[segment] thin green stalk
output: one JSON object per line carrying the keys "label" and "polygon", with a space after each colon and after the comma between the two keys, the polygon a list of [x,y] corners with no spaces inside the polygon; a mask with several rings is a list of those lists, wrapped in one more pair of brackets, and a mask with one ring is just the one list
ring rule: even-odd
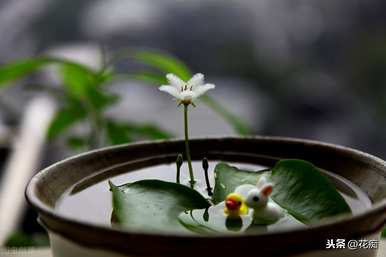
{"label": "thin green stalk", "polygon": [[188,129],[188,104],[184,104],[184,120],[185,138],[185,152],[188,164],[190,180],[190,184],[193,189],[195,182],[192,165],[191,163],[191,159],[189,146]]}

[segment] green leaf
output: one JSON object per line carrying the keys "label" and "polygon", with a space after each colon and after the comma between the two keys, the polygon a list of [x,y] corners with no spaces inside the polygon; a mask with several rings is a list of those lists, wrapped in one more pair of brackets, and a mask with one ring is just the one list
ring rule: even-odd
{"label": "green leaf", "polygon": [[53,140],[68,129],[73,125],[78,122],[82,120],[87,117],[87,112],[79,102],[73,101],[69,101],[66,106],[65,106],[56,113],[48,129],[47,136],[48,140]]}
{"label": "green leaf", "polygon": [[87,145],[88,143],[86,139],[82,137],[76,136],[72,136],[68,138],[67,141],[68,146],[75,150],[82,150],[87,149]]}
{"label": "green leaf", "polygon": [[316,222],[328,217],[352,212],[349,206],[333,185],[328,178],[321,174],[319,170],[311,163],[301,160],[283,160],[276,163],[272,170],[271,178],[275,186],[272,197],[274,201],[283,208],[287,209],[289,213],[299,220],[305,223],[309,223]]}
{"label": "green leaf", "polygon": [[72,97],[79,99],[79,100],[88,102],[95,110],[102,110],[107,107],[117,102],[118,96],[109,93],[105,91],[100,87],[101,83],[105,83],[109,78],[109,73],[95,73],[81,68],[77,66],[64,64],[61,68],[63,83],[69,94]]}
{"label": "green leaf", "polygon": [[143,139],[165,139],[173,137],[170,133],[162,129],[155,125],[151,124],[139,124],[127,122],[126,123],[122,123],[110,120],[106,124],[107,131],[107,135],[111,144],[115,145],[116,144],[122,144],[130,142],[134,140]]}
{"label": "green leaf", "polygon": [[29,74],[37,70],[43,66],[50,63],[50,61],[45,58],[39,58],[35,59],[30,59],[22,60],[0,67],[0,85],[5,86],[6,84],[7,83],[20,78],[21,77]]}
{"label": "green leaf", "polygon": [[76,66],[68,65],[62,65],[61,69],[60,69],[62,76],[63,83],[68,92],[74,97],[77,97],[78,99],[82,99],[86,97],[88,93],[88,88],[95,85],[97,81],[96,78],[96,74],[87,71]]}
{"label": "green leaf", "polygon": [[382,232],[381,237],[382,238],[386,238],[386,227],[385,227]]}
{"label": "green leaf", "polygon": [[107,68],[104,70],[99,71],[96,75],[97,84],[101,86],[110,82],[115,78],[115,74],[111,69]]}
{"label": "green leaf", "polygon": [[131,75],[129,75],[129,78],[140,81],[157,85],[164,85],[168,84],[166,77],[163,75],[151,72],[138,72]]}
{"label": "green leaf", "polygon": [[233,166],[227,164],[222,162],[216,165],[214,173],[215,173],[215,184],[213,196],[213,203],[219,203],[225,200],[226,196],[234,191],[239,185],[246,184],[256,185],[259,178],[264,172],[268,170],[264,170],[257,172],[251,171],[241,170]]}
{"label": "green leaf", "polygon": [[153,124],[144,124],[126,123],[126,128],[130,134],[138,138],[159,139],[167,139],[172,137],[173,135],[170,133],[164,130]]}
{"label": "green leaf", "polygon": [[10,248],[23,247],[48,247],[49,245],[49,239],[47,234],[46,233],[42,233],[26,234],[22,232],[16,232],[10,235],[3,246]]}
{"label": "green leaf", "polygon": [[196,191],[186,186],[179,184],[157,180],[142,180],[133,183],[120,186],[115,186],[110,181],[110,187],[112,192],[113,204],[113,213],[114,219],[120,225],[131,230],[169,232],[178,232],[188,231],[178,222],[178,217],[180,213],[187,210],[207,208],[211,205],[203,196]]}
{"label": "green leaf", "polygon": [[111,144],[114,145],[122,144],[130,142],[133,140],[130,136],[125,126],[113,121],[108,121],[106,125],[107,136]]}
{"label": "green leaf", "polygon": [[185,64],[175,57],[170,55],[159,52],[157,51],[142,50],[133,52],[133,58],[140,62],[156,68],[163,72],[168,73],[172,73],[176,75],[182,79],[186,81],[190,79],[192,75],[189,69]]}
{"label": "green leaf", "polygon": [[78,68],[84,70],[85,72],[89,72],[93,73],[93,71],[87,67],[77,63],[64,59],[59,58],[43,57],[37,57],[35,58],[31,58],[27,59],[19,60],[15,62],[4,65],[0,67],[0,88],[7,86],[11,82],[22,78],[32,73],[37,71],[42,68],[48,65],[64,65]]}
{"label": "green leaf", "polygon": [[222,117],[226,121],[230,124],[231,124],[234,130],[241,135],[246,135],[251,133],[252,131],[248,124],[242,119],[228,110],[227,108],[211,97],[207,95],[203,95],[202,97],[201,95],[201,100],[215,112]]}
{"label": "green leaf", "polygon": [[120,98],[118,95],[115,95],[105,91],[98,87],[92,86],[87,89],[86,101],[87,100],[89,104],[91,104],[92,108],[97,111],[101,111],[110,106],[118,102]]}

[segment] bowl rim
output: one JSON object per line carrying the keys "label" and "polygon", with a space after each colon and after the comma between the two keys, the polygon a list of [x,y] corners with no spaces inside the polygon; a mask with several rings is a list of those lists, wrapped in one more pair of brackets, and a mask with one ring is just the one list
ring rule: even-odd
{"label": "bowl rim", "polygon": [[[103,224],[89,223],[82,220],[76,220],[56,212],[54,208],[43,202],[35,193],[39,180],[58,166],[70,161],[80,160],[85,157],[97,153],[105,153],[114,150],[123,149],[127,147],[135,147],[144,145],[161,144],[169,142],[179,142],[184,140],[178,138],[173,139],[147,141],[143,141],[101,148],[79,154],[65,159],[55,163],[45,168],[33,176],[26,187],[25,194],[28,203],[38,212],[41,224],[53,232],[71,238],[71,235],[55,229],[45,222],[45,219],[54,220],[59,223],[71,227],[76,227],[80,229],[87,229],[94,232],[133,237],[154,238],[152,237],[162,238],[170,240],[177,239],[186,239],[190,240],[240,238],[255,238],[270,237],[275,238],[286,235],[294,235],[306,233],[319,233],[332,229],[338,225],[345,226],[349,226],[369,217],[375,217],[384,216],[379,226],[371,228],[365,231],[367,235],[375,233],[381,229],[386,222],[386,198],[374,204],[368,209],[358,214],[329,220],[304,228],[299,228],[288,230],[270,231],[260,234],[247,234],[233,235],[224,234],[213,236],[206,236],[190,234],[166,233],[159,232],[155,233],[151,233],[142,231],[135,231],[114,227],[109,227]],[[200,137],[192,138],[190,141],[229,139],[244,140],[256,140],[291,143],[299,143],[311,146],[316,146],[328,148],[355,156],[359,158],[363,158],[378,166],[383,167],[386,177],[386,162],[378,157],[355,149],[339,145],[313,140],[287,137],[265,136],[235,136],[219,137]],[[353,233],[349,236],[353,238],[363,235],[363,233]]]}

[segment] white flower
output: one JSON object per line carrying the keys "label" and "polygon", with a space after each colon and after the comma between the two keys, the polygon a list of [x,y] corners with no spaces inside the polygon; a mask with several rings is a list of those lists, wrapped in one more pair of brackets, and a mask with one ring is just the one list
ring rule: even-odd
{"label": "white flower", "polygon": [[209,90],[215,88],[215,84],[204,84],[204,75],[200,73],[197,73],[187,82],[184,81],[177,76],[173,74],[167,74],[166,77],[170,85],[163,85],[158,89],[169,94],[176,98],[179,104],[194,104],[193,101],[205,93]]}

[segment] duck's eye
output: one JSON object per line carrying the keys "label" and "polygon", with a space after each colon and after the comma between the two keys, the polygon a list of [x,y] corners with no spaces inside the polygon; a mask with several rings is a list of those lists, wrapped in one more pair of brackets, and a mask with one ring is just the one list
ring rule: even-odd
{"label": "duck's eye", "polygon": [[255,202],[258,202],[259,201],[259,197],[258,196],[255,196],[251,199]]}

